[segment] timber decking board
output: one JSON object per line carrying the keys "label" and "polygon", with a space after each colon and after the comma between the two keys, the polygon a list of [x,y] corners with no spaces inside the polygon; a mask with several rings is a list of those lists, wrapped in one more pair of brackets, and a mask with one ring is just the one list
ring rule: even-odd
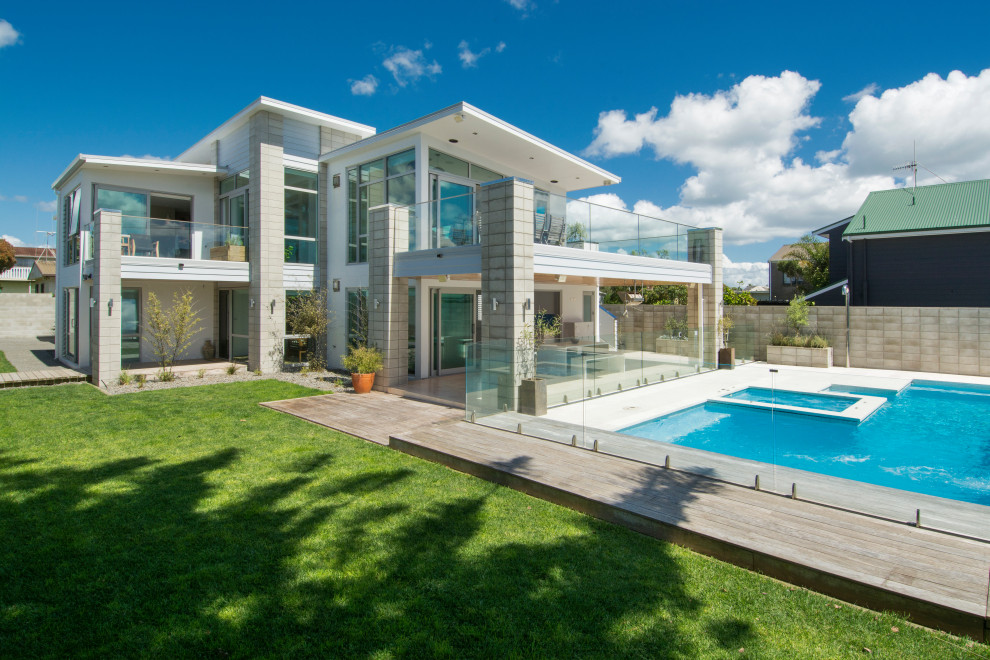
{"label": "timber decking board", "polygon": [[390,434],[397,431],[455,421],[463,419],[463,412],[449,408],[372,391],[366,394],[332,394],[262,403],[263,406],[293,415],[314,423],[380,444],[387,445]]}
{"label": "timber decking board", "polygon": [[[617,519],[626,511],[679,531],[654,534],[678,537],[687,545],[705,551],[706,544],[720,544],[711,555],[724,556],[743,551],[741,564],[801,577],[813,589],[854,593],[865,588],[876,593],[861,596],[866,602],[883,603],[886,596],[906,599],[900,608],[917,619],[983,639],[986,633],[988,590],[990,586],[990,545],[984,543],[782,497],[712,480],[702,476],[648,465],[475,424],[458,422],[393,436],[393,447],[461,469],[468,462],[527,492],[545,487],[615,508]],[[838,586],[828,586],[832,577],[844,582]],[[749,560],[746,553],[757,553]]]}
{"label": "timber decking board", "polygon": [[6,388],[26,386],[51,385],[62,383],[87,381],[90,377],[86,373],[63,367],[56,367],[48,369],[6,373],[0,374],[0,387]]}

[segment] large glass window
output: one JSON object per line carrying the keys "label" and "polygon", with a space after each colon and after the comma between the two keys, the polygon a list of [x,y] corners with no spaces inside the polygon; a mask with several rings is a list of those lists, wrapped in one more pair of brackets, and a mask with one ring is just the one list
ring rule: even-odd
{"label": "large glass window", "polygon": [[[362,263],[368,260],[368,209],[387,203],[412,207],[415,203],[415,149],[411,149],[369,162],[348,170],[348,263]],[[414,229],[410,227],[411,236]]]}
{"label": "large glass window", "polygon": [[317,243],[318,211],[318,174],[286,168],[284,177],[285,247],[284,259],[286,263],[295,263],[316,264],[318,255]]}
{"label": "large glass window", "polygon": [[78,350],[78,288],[66,288],[63,292],[63,317],[64,321],[63,332],[63,341],[62,354],[66,357],[73,360],[77,360]]}
{"label": "large glass window", "polygon": [[483,183],[503,178],[502,175],[483,167],[438,151],[429,149],[429,163],[431,171],[445,173]]}
{"label": "large glass window", "polygon": [[245,170],[221,181],[219,205],[220,215],[219,224],[230,229],[220,229],[208,240],[210,247],[228,245],[247,246],[248,210],[249,192],[247,188],[249,181],[249,171]]}
{"label": "large glass window", "polygon": [[347,302],[347,343],[349,347],[362,346],[367,345],[368,337],[368,325],[367,288],[354,288],[346,290]]}
{"label": "large glass window", "polygon": [[125,366],[140,361],[140,289],[132,288],[121,288],[121,365]]}
{"label": "large glass window", "polygon": [[77,188],[63,197],[62,224],[65,249],[64,254],[64,265],[70,265],[78,262],[80,249],[80,236],[79,238],[81,190]]}

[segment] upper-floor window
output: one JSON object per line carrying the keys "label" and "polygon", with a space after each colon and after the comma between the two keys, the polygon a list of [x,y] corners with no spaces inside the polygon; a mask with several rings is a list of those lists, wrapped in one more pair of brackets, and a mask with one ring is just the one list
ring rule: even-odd
{"label": "upper-floor window", "polygon": [[63,264],[68,265],[78,263],[80,254],[80,240],[79,236],[80,222],[81,189],[77,188],[70,193],[63,196],[62,221],[62,227],[64,251]]}
{"label": "upper-floor window", "polygon": [[249,225],[248,218],[248,207],[250,174],[249,170],[244,170],[221,181],[219,188],[219,225],[223,226],[218,236],[222,235],[224,245],[246,245],[246,232]]}
{"label": "upper-floor window", "polygon": [[193,197],[185,195],[106,187],[101,185],[96,188],[94,209],[116,210],[121,212],[121,250],[123,255],[180,258],[191,258],[192,218]]}
{"label": "upper-floor window", "polygon": [[[413,206],[416,200],[415,185],[416,176],[415,149],[408,150],[377,159],[348,170],[348,263],[362,263],[368,261],[368,212],[370,208],[388,203],[404,206]],[[414,241],[414,228],[410,222],[410,242]]]}
{"label": "upper-floor window", "polygon": [[284,174],[284,262],[292,263],[316,264],[318,255],[318,173],[286,168]]}
{"label": "upper-floor window", "polygon": [[430,148],[429,153],[429,167],[432,172],[441,172],[468,179],[480,183],[484,183],[504,178],[500,174],[483,167]]}

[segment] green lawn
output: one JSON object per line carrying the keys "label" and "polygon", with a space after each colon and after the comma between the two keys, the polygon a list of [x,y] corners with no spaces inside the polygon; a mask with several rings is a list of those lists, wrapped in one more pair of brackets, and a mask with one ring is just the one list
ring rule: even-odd
{"label": "green lawn", "polygon": [[0,350],[0,373],[12,373],[17,371],[15,367],[7,360],[3,352]]}
{"label": "green lawn", "polygon": [[245,657],[658,657],[863,658],[905,658],[989,657],[987,647],[905,624],[901,618],[863,611],[646,537],[528,496],[259,407],[257,402],[306,395],[312,391],[274,380],[106,397],[88,385],[2,391],[0,435],[0,657],[74,656]]}

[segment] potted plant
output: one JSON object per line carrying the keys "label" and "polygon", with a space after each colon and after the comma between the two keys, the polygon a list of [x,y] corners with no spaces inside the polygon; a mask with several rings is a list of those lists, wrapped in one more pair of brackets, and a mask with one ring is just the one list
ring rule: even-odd
{"label": "potted plant", "polygon": [[210,260],[217,260],[243,262],[247,260],[246,249],[242,235],[236,234],[230,234],[226,239],[224,245],[220,246],[215,246],[210,248]]}
{"label": "potted plant", "polygon": [[662,354],[677,355],[685,355],[689,348],[687,333],[689,329],[687,319],[684,317],[670,316],[665,322],[664,327],[665,333],[656,339],[655,351]]}
{"label": "potted plant", "polygon": [[735,361],[735,348],[728,346],[730,330],[734,327],[734,321],[730,315],[724,313],[717,323],[717,330],[721,342],[721,346],[718,351],[717,368],[734,369]]}
{"label": "potted plant", "polygon": [[375,373],[383,367],[383,356],[377,348],[368,346],[357,346],[351,348],[350,352],[342,357],[343,365],[351,374],[354,391],[359,394],[369,392],[373,386]]}
{"label": "potted plant", "polygon": [[567,226],[566,245],[569,247],[593,251],[598,249],[598,243],[590,242],[587,230],[581,222],[575,222]]}
{"label": "potted plant", "polygon": [[539,351],[549,338],[559,336],[561,331],[561,320],[559,316],[547,313],[544,309],[535,314],[533,326],[524,326],[519,342],[522,370],[525,375],[519,386],[519,411],[524,414],[539,416],[545,415],[547,411],[547,391],[545,379],[539,377],[537,372]]}
{"label": "potted plant", "polygon": [[767,362],[792,366],[805,366],[826,368],[832,366],[832,349],[828,338],[816,332],[807,331],[810,302],[797,295],[789,304],[785,328],[774,328],[770,335],[767,350]]}

